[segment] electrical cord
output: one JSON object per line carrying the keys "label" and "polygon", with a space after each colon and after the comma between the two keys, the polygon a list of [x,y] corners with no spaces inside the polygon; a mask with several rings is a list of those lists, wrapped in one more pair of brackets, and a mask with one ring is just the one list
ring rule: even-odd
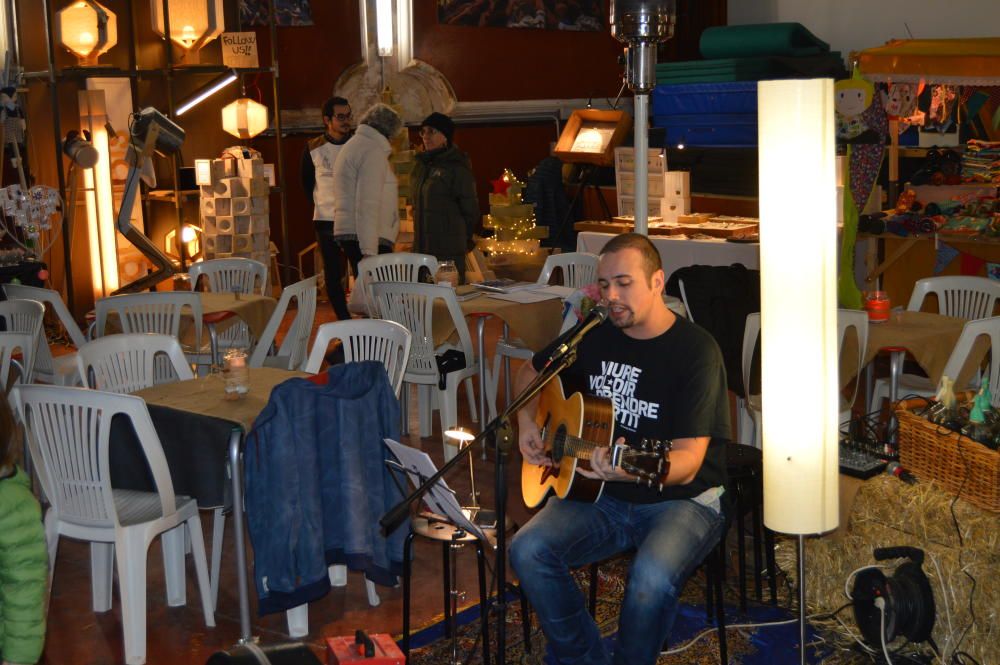
{"label": "electrical cord", "polygon": [[[948,589],[944,582],[944,580],[937,556],[932,553],[927,553],[935,568],[942,591],[942,595],[944,602],[945,614],[948,628],[947,637],[944,650],[946,653],[954,631],[948,598]],[[945,665],[945,663],[943,655],[932,638],[928,636],[928,642],[941,664]]]}
{"label": "electrical cord", "polygon": [[[740,624],[726,624],[725,630],[736,629],[740,629],[763,628],[794,624],[798,622],[798,618],[769,622],[748,623]],[[705,629],[682,646],[667,650],[662,650],[659,655],[673,655],[684,652],[706,636],[718,630],[714,627],[710,627]],[[820,613],[807,616],[806,619],[825,618],[832,617],[837,619],[836,615],[843,610],[852,605],[848,603],[829,613]]]}
{"label": "electrical cord", "polygon": [[885,599],[882,597],[878,597],[874,599],[874,605],[880,610],[880,639],[883,653],[888,665],[892,665],[892,660],[889,653],[886,641],[885,630]]}
{"label": "electrical cord", "polygon": [[[972,585],[969,594],[969,610],[971,621],[965,628],[955,645],[955,651],[951,657],[955,663],[955,657],[966,652],[960,651],[960,647],[972,626],[977,623],[974,607],[973,600],[977,586],[977,580],[971,575],[963,562],[964,538],[955,511],[955,505],[958,499],[962,494],[971,472],[971,466],[961,447],[962,438],[967,438],[959,431],[955,445],[959,456],[965,468],[965,472],[958,491],[948,506],[959,542],[958,559],[959,568],[965,576],[969,578]],[[939,426],[937,434],[946,434],[954,431]]]}

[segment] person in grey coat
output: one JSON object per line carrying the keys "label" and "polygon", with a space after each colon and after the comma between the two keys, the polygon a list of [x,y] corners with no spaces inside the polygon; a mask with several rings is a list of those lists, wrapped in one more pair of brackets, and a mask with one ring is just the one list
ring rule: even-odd
{"label": "person in grey coat", "polygon": [[372,107],[361,117],[357,131],[339,152],[334,169],[334,236],[346,253],[357,278],[358,264],[364,257],[392,251],[399,230],[398,201],[398,182],[389,160],[392,149],[389,141],[402,129],[402,119],[389,105],[379,103]]}
{"label": "person in grey coat", "polygon": [[468,156],[453,144],[454,123],[448,116],[436,112],[429,115],[423,122],[420,130],[424,151],[418,154],[411,179],[415,233],[415,251],[436,256],[440,261],[453,260],[464,283],[465,254],[473,248],[473,236],[480,214],[474,176]]}

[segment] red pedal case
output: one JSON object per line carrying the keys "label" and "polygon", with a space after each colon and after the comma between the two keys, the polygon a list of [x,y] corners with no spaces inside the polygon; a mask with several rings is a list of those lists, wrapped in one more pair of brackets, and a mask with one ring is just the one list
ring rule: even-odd
{"label": "red pedal case", "polygon": [[326,638],[327,650],[327,665],[342,665],[348,663],[362,663],[370,665],[405,665],[406,661],[400,649],[389,634],[373,634],[369,636],[362,631],[358,631],[354,637],[343,636]]}

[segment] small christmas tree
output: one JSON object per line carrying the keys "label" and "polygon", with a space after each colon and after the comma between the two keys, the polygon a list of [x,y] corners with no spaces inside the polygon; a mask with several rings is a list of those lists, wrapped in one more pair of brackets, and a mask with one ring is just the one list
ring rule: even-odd
{"label": "small christmas tree", "polygon": [[522,192],[524,185],[509,169],[505,169],[501,177],[492,181],[493,191],[489,196],[490,213],[484,216],[483,227],[493,231],[493,237],[481,240],[478,247],[492,257],[530,256],[540,253],[540,239],[548,237],[548,227],[537,227],[534,211],[534,204],[522,202]]}

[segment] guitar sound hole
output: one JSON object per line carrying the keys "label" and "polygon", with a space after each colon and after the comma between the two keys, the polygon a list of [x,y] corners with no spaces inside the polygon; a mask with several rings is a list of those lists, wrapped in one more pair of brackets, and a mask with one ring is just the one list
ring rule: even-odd
{"label": "guitar sound hole", "polygon": [[560,462],[563,456],[565,451],[566,433],[566,429],[565,425],[560,425],[554,432],[551,452],[553,461]]}

